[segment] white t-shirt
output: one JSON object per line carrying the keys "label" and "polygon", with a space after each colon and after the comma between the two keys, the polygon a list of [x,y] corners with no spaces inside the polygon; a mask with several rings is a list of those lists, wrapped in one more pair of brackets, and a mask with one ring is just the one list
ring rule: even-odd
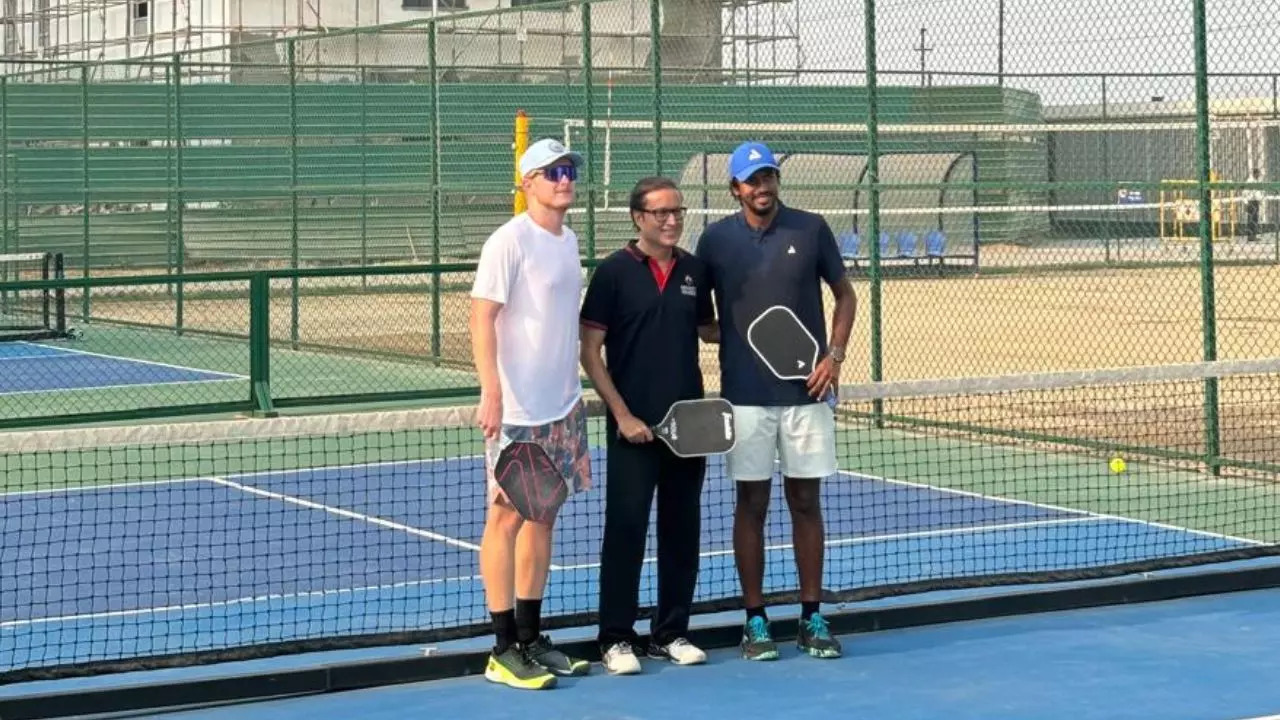
{"label": "white t-shirt", "polygon": [[503,304],[496,321],[498,371],[503,395],[503,423],[522,426],[540,425],[565,417],[583,395],[579,371],[579,308],[583,282],[577,235],[566,226],[558,237],[538,225],[522,212],[497,229],[484,243],[471,296]]}

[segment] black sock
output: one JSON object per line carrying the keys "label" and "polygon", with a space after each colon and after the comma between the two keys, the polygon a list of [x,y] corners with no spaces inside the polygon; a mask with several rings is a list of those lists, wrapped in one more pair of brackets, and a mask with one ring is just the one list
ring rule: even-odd
{"label": "black sock", "polygon": [[496,642],[495,647],[495,655],[499,655],[506,651],[517,639],[515,613],[514,609],[491,613]]}
{"label": "black sock", "polygon": [[756,607],[747,607],[746,610],[747,620],[749,621],[754,617],[761,617],[767,621],[767,616],[763,606]]}
{"label": "black sock", "polygon": [[820,602],[810,602],[806,601],[802,603],[802,621],[807,622],[813,614],[819,613]]}
{"label": "black sock", "polygon": [[540,633],[540,623],[541,599],[517,599],[515,609],[516,640],[522,644],[530,644],[538,638]]}

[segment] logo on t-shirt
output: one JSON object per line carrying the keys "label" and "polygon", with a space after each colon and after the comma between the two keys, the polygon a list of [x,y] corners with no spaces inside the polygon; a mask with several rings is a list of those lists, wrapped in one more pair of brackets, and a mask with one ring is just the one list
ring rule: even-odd
{"label": "logo on t-shirt", "polygon": [[682,294],[689,296],[696,296],[696,288],[693,284],[693,280],[690,275],[686,275],[680,289]]}

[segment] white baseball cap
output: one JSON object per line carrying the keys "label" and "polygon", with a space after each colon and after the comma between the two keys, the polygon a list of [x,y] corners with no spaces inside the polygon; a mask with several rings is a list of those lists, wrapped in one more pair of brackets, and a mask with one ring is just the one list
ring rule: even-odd
{"label": "white baseball cap", "polygon": [[526,176],[535,171],[549,166],[564,158],[569,158],[576,167],[581,167],[584,158],[578,153],[567,148],[559,141],[553,138],[545,138],[530,145],[522,155],[519,161],[519,171],[522,177]]}

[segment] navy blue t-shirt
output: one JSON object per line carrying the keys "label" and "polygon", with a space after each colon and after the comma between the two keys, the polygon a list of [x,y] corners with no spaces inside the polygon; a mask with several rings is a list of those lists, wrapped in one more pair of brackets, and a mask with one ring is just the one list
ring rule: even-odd
{"label": "navy blue t-shirt", "polygon": [[827,337],[821,285],[824,281],[832,286],[842,280],[845,270],[834,235],[824,218],[816,213],[781,206],[772,224],[760,231],[751,227],[740,212],[709,225],[699,239],[696,254],[706,265],[714,293],[720,329],[721,395],[732,404],[756,406],[793,406],[822,401],[809,395],[804,381],[777,379],[757,356],[747,342],[747,327],[762,311],[777,304],[790,308],[818,342],[821,354],[827,351]]}

